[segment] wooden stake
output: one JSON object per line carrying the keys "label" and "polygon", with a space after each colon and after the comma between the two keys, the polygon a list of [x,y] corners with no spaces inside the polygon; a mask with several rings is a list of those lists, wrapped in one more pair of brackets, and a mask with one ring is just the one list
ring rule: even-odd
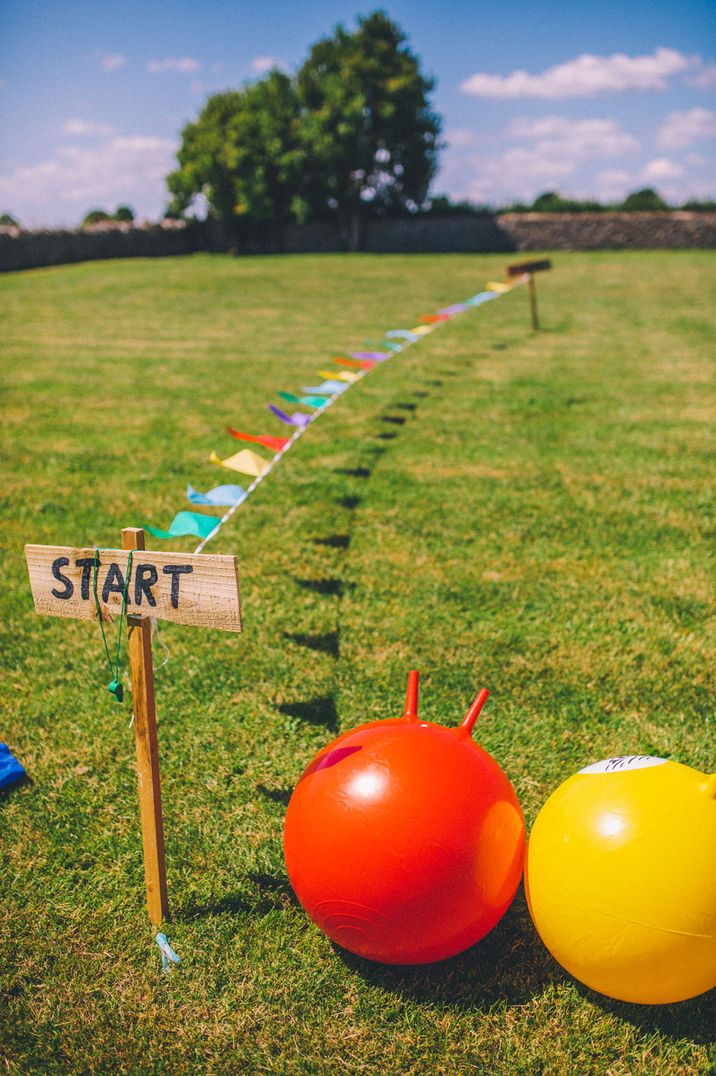
{"label": "wooden stake", "polygon": [[[148,913],[151,923],[158,927],[169,916],[166,875],[154,689],[150,619],[128,615],[128,649],[131,674],[135,740],[137,756],[138,784]],[[140,528],[123,528],[122,533],[122,549],[145,550],[144,530]]]}
{"label": "wooden stake", "polygon": [[528,279],[528,287],[531,312],[532,326],[535,331],[539,329],[537,306],[536,287],[533,273],[530,273]]}

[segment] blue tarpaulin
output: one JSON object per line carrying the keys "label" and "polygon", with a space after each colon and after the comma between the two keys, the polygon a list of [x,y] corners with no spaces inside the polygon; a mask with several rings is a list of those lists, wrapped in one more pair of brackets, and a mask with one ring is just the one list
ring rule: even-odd
{"label": "blue tarpaulin", "polygon": [[8,788],[26,776],[26,772],[23,767],[12,754],[6,743],[0,743],[0,791]]}

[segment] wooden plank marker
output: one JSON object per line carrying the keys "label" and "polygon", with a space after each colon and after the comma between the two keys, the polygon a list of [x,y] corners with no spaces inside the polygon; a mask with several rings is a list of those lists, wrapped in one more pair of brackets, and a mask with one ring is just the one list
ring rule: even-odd
{"label": "wooden plank marker", "polygon": [[551,269],[552,265],[551,260],[538,260],[512,265],[506,267],[508,276],[511,277],[527,275],[527,280],[530,304],[532,326],[534,330],[539,330],[536,289],[534,275],[537,272]]}
{"label": "wooden plank marker", "polygon": [[25,552],[36,611],[43,615],[107,621],[125,605],[128,625],[128,649],[131,678],[147,905],[150,921],[158,927],[169,915],[165,859],[152,656],[151,617],[189,625],[218,628],[238,632],[242,630],[238,570],[235,556],[149,552],[144,549],[144,531],[140,528],[125,528],[122,532],[122,550],[25,545]]}

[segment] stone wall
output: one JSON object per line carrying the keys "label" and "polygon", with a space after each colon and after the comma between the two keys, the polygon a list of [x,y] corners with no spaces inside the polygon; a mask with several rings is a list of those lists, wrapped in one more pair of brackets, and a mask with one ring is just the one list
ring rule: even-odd
{"label": "stone wall", "polygon": [[509,235],[514,243],[513,249],[526,250],[666,249],[683,248],[716,248],[716,213],[674,212],[541,213],[501,214],[498,218],[499,227]]}
{"label": "stone wall", "polygon": [[[497,216],[470,214],[388,219],[367,222],[360,238],[360,250],[373,253],[468,253],[562,250],[716,248],[716,213],[663,212],[659,213],[604,213],[566,214],[501,214]],[[192,223],[167,221],[159,225],[136,227],[129,225],[102,225],[76,231],[44,231],[28,232],[12,228],[0,228],[0,272],[73,262],[110,258],[171,256],[202,251],[246,254],[340,252],[348,249],[347,237],[332,222],[318,222],[304,226],[295,225],[239,239],[214,222]]]}
{"label": "stone wall", "polygon": [[81,261],[113,258],[170,256],[190,253],[201,249],[199,233],[194,225],[183,222],[165,222],[157,225],[138,227],[125,224],[103,225],[72,231],[55,230],[29,231],[13,228],[0,228],[0,271],[20,270]]}

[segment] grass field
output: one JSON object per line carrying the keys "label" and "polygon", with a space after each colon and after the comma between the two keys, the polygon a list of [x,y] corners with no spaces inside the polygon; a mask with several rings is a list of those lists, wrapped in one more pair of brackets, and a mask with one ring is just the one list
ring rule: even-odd
{"label": "grass field", "polygon": [[[552,789],[583,765],[614,754],[651,753],[713,771],[716,749],[713,714],[715,617],[713,488],[716,439],[714,256],[710,252],[556,254],[554,271],[539,278],[541,333],[531,333],[524,288],[463,315],[366,378],[319,420],[207,549],[239,556],[245,623],[243,636],[167,625],[160,632],[171,658],[156,675],[171,917],[167,932],[184,965],[163,977],[145,911],[130,711],[107,694],[108,669],[95,625],[35,616],[22,553],[23,542],[116,546],[122,526],[168,523],[184,507],[186,481],[200,489],[239,479],[207,462],[211,448],[226,456],[240,447],[221,431],[228,423],[252,432],[282,432],[265,407],[276,391],[312,384],[329,357],[472,294],[502,270],[504,256],[195,257],[82,264],[0,277],[3,481],[0,731],[33,779],[0,801],[0,1067],[10,1072],[505,1073],[705,1073],[713,1070],[714,993],[677,1006],[643,1007],[613,1002],[578,985],[551,959],[534,932],[521,890],[506,917],[481,944],[453,960],[427,968],[384,968],[338,951],[306,918],[287,885],[281,847],[282,821],[290,790],[312,755],[341,729],[400,713],[408,668],[422,670],[422,717],[455,725],[480,685],[493,693],[478,727],[480,741],[507,770],[529,825]],[[162,547],[191,550],[189,538]]]}

